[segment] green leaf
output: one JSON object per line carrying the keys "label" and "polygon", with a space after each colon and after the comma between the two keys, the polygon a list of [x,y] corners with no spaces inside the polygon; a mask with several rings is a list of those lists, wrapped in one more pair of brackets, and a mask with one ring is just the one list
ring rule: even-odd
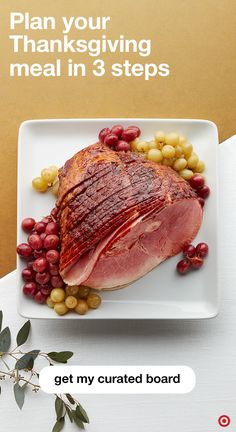
{"label": "green leaf", "polygon": [[17,340],[17,346],[21,346],[22,345],[27,341],[29,334],[31,325],[29,319],[22,327],[19,331],[17,335],[16,342]]}
{"label": "green leaf", "polygon": [[32,370],[34,366],[34,359],[31,357],[29,360],[27,368],[28,370]]}
{"label": "green leaf", "polygon": [[72,423],[73,423],[73,419],[71,411],[69,407],[68,406],[64,407],[66,408],[66,411],[69,418],[71,422]]}
{"label": "green leaf", "polygon": [[67,363],[67,359],[68,360],[73,356],[73,352],[69,351],[63,351],[61,352],[51,352],[47,354],[53,361],[60,363]]}
{"label": "green leaf", "polygon": [[65,395],[70,403],[73,405],[75,404],[75,400],[73,398],[70,394],[65,394]]}
{"label": "green leaf", "polygon": [[57,416],[57,420],[59,420],[63,417],[65,416],[63,414],[64,410],[64,404],[62,400],[63,399],[61,399],[57,396],[55,400],[55,409]]}
{"label": "green leaf", "polygon": [[83,407],[79,404],[79,406],[78,404],[75,411],[77,416],[81,421],[85,423],[89,423],[89,419],[87,414]]}
{"label": "green leaf", "polygon": [[52,432],[60,432],[63,428],[65,423],[65,419],[63,418],[59,419],[61,420],[57,420],[52,430]]}
{"label": "green leaf", "polygon": [[0,334],[0,353],[7,352],[10,347],[11,341],[11,336],[9,327],[7,327],[3,329]]}
{"label": "green leaf", "polygon": [[2,310],[1,312],[0,310],[0,333],[2,329],[3,313]]}
{"label": "green leaf", "polygon": [[25,388],[21,387],[17,382],[14,386],[14,394],[16,402],[19,408],[22,409],[23,405],[24,405],[25,393]]}
{"label": "green leaf", "polygon": [[75,410],[72,410],[71,412],[73,419],[75,423],[79,428],[84,429],[84,425],[82,421],[78,418]]}
{"label": "green leaf", "polygon": [[40,351],[41,350],[33,350],[25,354],[18,360],[17,361],[15,365],[15,369],[21,370],[24,369],[31,369],[32,363],[37,357]]}

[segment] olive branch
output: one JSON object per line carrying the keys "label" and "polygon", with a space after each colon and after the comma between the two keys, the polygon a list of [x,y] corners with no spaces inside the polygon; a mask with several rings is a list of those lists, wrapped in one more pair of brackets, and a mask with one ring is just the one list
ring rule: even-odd
{"label": "olive branch", "polygon": [[[2,310],[0,313],[0,361],[3,366],[3,370],[0,370],[0,381],[9,379],[13,384],[13,391],[16,402],[21,410],[25,401],[26,390],[30,388],[33,392],[37,393],[40,389],[38,382],[39,374],[34,368],[36,358],[46,359],[50,366],[54,366],[54,363],[66,363],[73,356],[73,352],[69,351],[55,352],[46,353],[36,349],[25,353],[21,348],[27,340],[30,332],[31,326],[30,321],[25,322],[19,331],[16,337],[16,347],[10,351],[11,341],[11,333],[9,327],[2,328],[3,316]],[[63,429],[66,417],[79,428],[84,429],[86,423],[90,423],[86,412],[80,403],[70,394],[54,394],[55,400],[55,405],[56,421],[51,432],[59,432]],[[14,368],[10,368],[8,360],[13,359],[15,363]],[[1,393],[1,385],[0,387],[0,395]]]}

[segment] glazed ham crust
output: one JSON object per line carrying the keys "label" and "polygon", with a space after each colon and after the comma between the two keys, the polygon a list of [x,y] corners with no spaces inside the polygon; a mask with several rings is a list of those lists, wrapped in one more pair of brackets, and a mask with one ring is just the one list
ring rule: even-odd
{"label": "glazed ham crust", "polygon": [[[57,217],[61,230],[61,245],[60,272],[65,281],[70,280],[69,273],[80,260],[90,254],[90,258],[97,247],[100,251],[102,243],[117,230],[122,227],[121,232],[128,233],[134,225],[134,221],[142,221],[148,215],[156,215],[168,206],[180,201],[194,202],[198,216],[198,222],[192,234],[195,236],[201,222],[201,210],[195,193],[186,181],[170,168],[146,160],[138,154],[130,152],[124,153],[117,153],[100,143],[96,143],[79,152],[66,162],[59,174],[59,193],[57,203]],[[101,250],[97,257],[106,252]],[[93,256],[94,267],[97,263]],[[115,237],[112,243],[117,243]]]}

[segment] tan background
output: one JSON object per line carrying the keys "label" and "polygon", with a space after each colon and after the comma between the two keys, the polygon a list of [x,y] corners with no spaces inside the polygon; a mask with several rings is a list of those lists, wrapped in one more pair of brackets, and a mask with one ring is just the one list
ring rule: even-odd
{"label": "tan background", "polygon": [[[236,133],[236,20],[236,0],[140,0],[136,2],[132,0],[68,0],[2,0],[0,17],[0,90],[1,94],[0,115],[0,186],[0,277],[15,268],[16,219],[16,182],[17,136],[20,123],[25,120],[34,118],[93,117],[173,117],[210,119],[218,125],[220,141]],[[118,62],[126,57],[134,61],[163,63],[170,63],[171,73],[168,78],[155,78],[147,82],[140,78],[115,78],[108,75],[101,78],[90,77],[82,78],[9,78],[9,63],[18,61],[39,62],[53,61],[59,54],[19,55],[12,54],[9,39],[9,12],[29,12],[33,15],[46,16],[111,16],[112,20],[108,27],[107,36],[116,38],[123,34],[128,38],[151,38],[153,43],[151,58],[140,58],[136,55],[114,55],[111,59],[106,54],[102,56],[109,66],[112,62]],[[71,33],[71,38],[98,38],[103,32],[84,31]],[[58,31],[48,32],[47,37],[61,37],[60,27]],[[43,32],[33,32],[29,36],[42,38],[46,37]],[[77,59],[86,63],[86,56],[82,57]],[[19,28],[16,33],[25,32]]]}

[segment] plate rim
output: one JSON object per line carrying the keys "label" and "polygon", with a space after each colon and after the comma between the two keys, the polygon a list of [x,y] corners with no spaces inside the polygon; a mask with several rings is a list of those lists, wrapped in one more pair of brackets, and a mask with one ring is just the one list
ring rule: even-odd
{"label": "plate rim", "polygon": [[[211,120],[205,119],[177,118],[168,118],[154,117],[150,118],[146,117],[102,117],[96,118],[90,117],[86,118],[80,117],[82,118],[56,118],[28,119],[20,123],[18,134],[17,157],[17,237],[18,239],[19,223],[19,176],[20,174],[19,153],[22,146],[21,139],[21,135],[25,128],[31,125],[43,123],[78,123],[83,122],[87,123],[92,122],[98,123],[108,121],[113,121],[117,122],[126,121],[140,121],[145,122],[160,121],[166,123],[170,122],[179,123],[199,123],[209,125],[214,131],[216,142],[216,164],[215,168],[216,172],[216,189],[215,187],[216,193],[215,197],[216,201],[216,232],[217,234],[215,238],[216,244],[216,282],[215,304],[212,311],[202,316],[176,317],[151,317],[141,316],[133,318],[124,316],[118,317],[109,317],[105,316],[101,317],[81,316],[56,316],[50,316],[38,317],[23,313],[20,309],[20,294],[18,289],[17,302],[17,311],[19,315],[25,318],[41,320],[53,320],[57,319],[72,320],[76,320],[81,319],[85,321],[96,320],[169,320],[197,320],[195,321],[201,320],[212,319],[218,316],[220,309],[220,302],[221,298],[220,294],[219,273],[219,236],[218,232],[219,226],[219,178],[218,174],[219,170],[218,148],[219,142],[219,138],[217,125]],[[18,277],[18,266],[17,264],[16,272]]]}

